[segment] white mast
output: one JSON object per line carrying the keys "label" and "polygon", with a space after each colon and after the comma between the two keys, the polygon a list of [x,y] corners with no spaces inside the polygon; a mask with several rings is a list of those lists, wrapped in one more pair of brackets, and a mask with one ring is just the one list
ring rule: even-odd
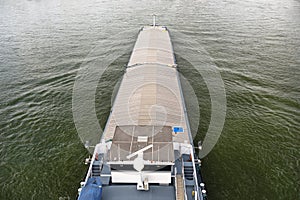
{"label": "white mast", "polygon": [[153,14],[153,25],[155,28],[156,24],[156,16],[157,15]]}

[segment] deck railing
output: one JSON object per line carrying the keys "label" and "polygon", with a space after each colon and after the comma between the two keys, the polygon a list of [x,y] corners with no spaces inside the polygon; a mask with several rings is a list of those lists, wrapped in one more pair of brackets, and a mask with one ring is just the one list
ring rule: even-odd
{"label": "deck railing", "polygon": [[183,184],[184,188],[185,200],[188,200],[186,190],[186,184],[184,170],[184,161],[182,158],[182,172]]}
{"label": "deck railing", "polygon": [[197,186],[195,188],[196,190],[194,191],[197,191],[195,196],[195,198],[197,194],[198,200],[203,200],[203,195],[202,197],[201,189],[199,189],[197,174],[196,167],[195,168],[194,152],[193,148],[191,145],[190,153],[192,160],[193,166],[192,164],[193,168],[193,172],[194,180],[195,184],[193,185]]}

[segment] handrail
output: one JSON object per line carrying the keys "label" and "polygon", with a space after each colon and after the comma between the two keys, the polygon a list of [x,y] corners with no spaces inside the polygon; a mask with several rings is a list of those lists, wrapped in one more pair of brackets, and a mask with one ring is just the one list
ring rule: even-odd
{"label": "handrail", "polygon": [[[98,144],[97,144],[94,149],[94,152],[92,157],[91,160],[89,168],[85,178],[85,182],[84,187],[85,185],[92,174],[92,167],[94,163],[94,162],[96,159],[96,154],[98,154]],[[102,163],[103,161],[102,165],[105,161],[104,162],[105,157],[104,155],[102,158]]]}
{"label": "handrail", "polygon": [[178,188],[177,190],[177,176],[176,178],[177,172],[177,170],[176,166],[174,171],[175,179],[175,187],[176,195],[176,199],[178,199],[177,192]]}
{"label": "handrail", "polygon": [[182,157],[182,170],[183,184],[184,188],[185,200],[189,199],[187,198],[186,189],[185,179],[184,170],[184,162]]}
{"label": "handrail", "polygon": [[193,168],[193,174],[196,187],[198,199],[201,200],[204,198],[201,198],[200,194],[201,190],[199,190],[198,182],[197,173],[195,166],[194,153],[193,149],[192,148],[190,149],[191,153]]}
{"label": "handrail", "polygon": [[95,157],[97,149],[95,147],[94,151],[90,164],[87,174],[85,180],[84,187],[87,182],[89,177],[90,177],[92,170],[92,166],[95,160]]}

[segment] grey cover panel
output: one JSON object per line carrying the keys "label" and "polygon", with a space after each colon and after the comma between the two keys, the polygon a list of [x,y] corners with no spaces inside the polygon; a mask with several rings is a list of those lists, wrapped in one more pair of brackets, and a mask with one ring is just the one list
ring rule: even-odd
{"label": "grey cover panel", "polygon": [[107,187],[103,186],[102,200],[175,200],[175,190],[174,186],[159,186],[154,185],[150,186],[150,187],[149,191],[139,191],[136,189],[136,185],[111,185]]}
{"label": "grey cover panel", "polygon": [[[114,134],[113,141],[109,156],[109,161],[121,161],[132,160],[136,158],[136,156],[129,159],[125,158],[129,155],[149,145],[153,144],[153,148],[151,148],[145,151],[143,156],[145,160],[153,161],[170,162],[174,162],[174,154],[172,136],[172,127],[168,126],[135,126],[130,125],[126,126],[117,126]],[[139,136],[143,136],[147,138],[147,141],[139,142],[138,139]]]}

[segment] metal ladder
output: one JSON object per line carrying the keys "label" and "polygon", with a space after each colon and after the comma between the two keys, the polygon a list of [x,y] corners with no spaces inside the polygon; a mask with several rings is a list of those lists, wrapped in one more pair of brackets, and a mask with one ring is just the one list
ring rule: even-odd
{"label": "metal ladder", "polygon": [[185,162],[184,164],[184,174],[185,178],[189,180],[193,180],[194,176],[193,170],[193,166],[188,166]]}

